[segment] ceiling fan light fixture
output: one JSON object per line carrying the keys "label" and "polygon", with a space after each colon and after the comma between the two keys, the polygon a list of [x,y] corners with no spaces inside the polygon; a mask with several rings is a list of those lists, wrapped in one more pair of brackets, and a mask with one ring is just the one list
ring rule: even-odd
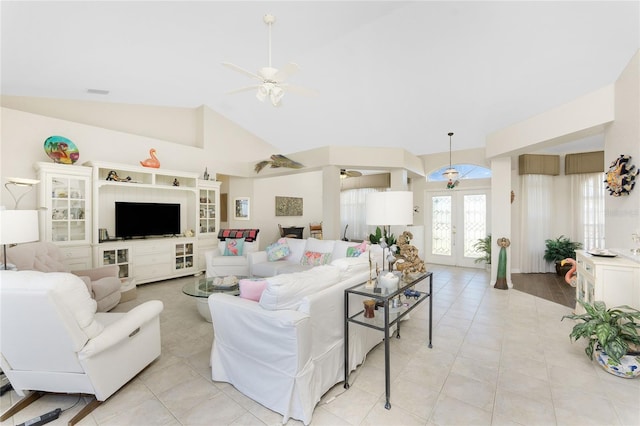
{"label": "ceiling fan light fixture", "polygon": [[282,99],[284,95],[284,91],[281,87],[277,85],[273,85],[270,90],[270,98],[273,105],[274,106],[279,106]]}

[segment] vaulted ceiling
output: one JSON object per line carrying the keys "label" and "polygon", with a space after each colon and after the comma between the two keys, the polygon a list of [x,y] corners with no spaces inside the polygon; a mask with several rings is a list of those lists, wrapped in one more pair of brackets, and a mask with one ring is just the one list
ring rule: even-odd
{"label": "vaulted ceiling", "polygon": [[[448,151],[448,131],[455,132],[453,150],[484,147],[486,134],[542,112],[614,82],[640,45],[640,9],[637,1],[499,2],[371,1],[201,2],[18,2],[1,1],[1,94],[187,107],[206,105],[273,145],[284,154],[330,145],[402,147],[417,155]],[[227,60],[253,72],[268,64],[268,30],[261,17],[268,12],[276,16],[272,41],[273,66],[277,68],[293,60],[303,69],[288,82],[317,90],[318,97],[304,97],[287,92],[280,109],[258,101],[253,91],[230,95],[226,92],[251,84],[250,78],[220,65]],[[109,90],[109,95],[87,94],[87,89]]]}

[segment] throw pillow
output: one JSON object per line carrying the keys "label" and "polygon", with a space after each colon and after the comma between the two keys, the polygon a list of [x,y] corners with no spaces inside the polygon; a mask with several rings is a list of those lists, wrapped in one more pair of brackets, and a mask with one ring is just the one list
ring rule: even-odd
{"label": "throw pillow", "polygon": [[357,257],[359,256],[367,250],[367,246],[366,242],[362,242],[361,244],[347,248],[346,255],[346,257]]}
{"label": "throw pillow", "polygon": [[324,265],[330,262],[331,257],[331,253],[324,253],[308,251],[305,251],[301,259],[301,265],[306,265],[315,266]]}
{"label": "throw pillow", "polygon": [[267,281],[263,280],[241,279],[239,282],[239,289],[240,293],[238,297],[258,302],[267,286]]}
{"label": "throw pillow", "polygon": [[265,251],[266,250],[268,261],[276,261],[285,257],[290,254],[290,249],[285,238],[282,238],[274,243],[266,247]]}
{"label": "throw pillow", "polygon": [[243,238],[238,239],[225,239],[225,248],[223,256],[241,256],[243,253],[243,247],[245,239]]}

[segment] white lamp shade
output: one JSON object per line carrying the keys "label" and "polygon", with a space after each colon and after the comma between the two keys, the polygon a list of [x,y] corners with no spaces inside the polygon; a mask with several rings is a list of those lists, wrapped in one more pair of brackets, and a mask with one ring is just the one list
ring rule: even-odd
{"label": "white lamp shade", "polygon": [[15,244],[35,241],[39,240],[38,217],[38,210],[0,210],[0,244]]}
{"label": "white lamp shade", "polygon": [[369,225],[408,225],[413,223],[413,193],[410,191],[388,191],[384,192],[378,192],[367,194],[366,201],[366,223]]}

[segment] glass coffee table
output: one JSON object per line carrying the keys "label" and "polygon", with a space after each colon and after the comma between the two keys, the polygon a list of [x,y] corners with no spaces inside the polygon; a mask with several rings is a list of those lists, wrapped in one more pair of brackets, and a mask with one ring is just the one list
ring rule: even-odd
{"label": "glass coffee table", "polygon": [[[184,285],[181,291],[185,294],[196,298],[196,303],[197,309],[201,316],[208,322],[212,322],[211,315],[208,304],[208,296],[214,293],[225,293],[237,296],[239,293],[239,284],[237,283],[230,285],[214,285],[214,280],[220,277],[196,277],[193,281]],[[239,280],[247,277],[242,276],[235,276]]]}

